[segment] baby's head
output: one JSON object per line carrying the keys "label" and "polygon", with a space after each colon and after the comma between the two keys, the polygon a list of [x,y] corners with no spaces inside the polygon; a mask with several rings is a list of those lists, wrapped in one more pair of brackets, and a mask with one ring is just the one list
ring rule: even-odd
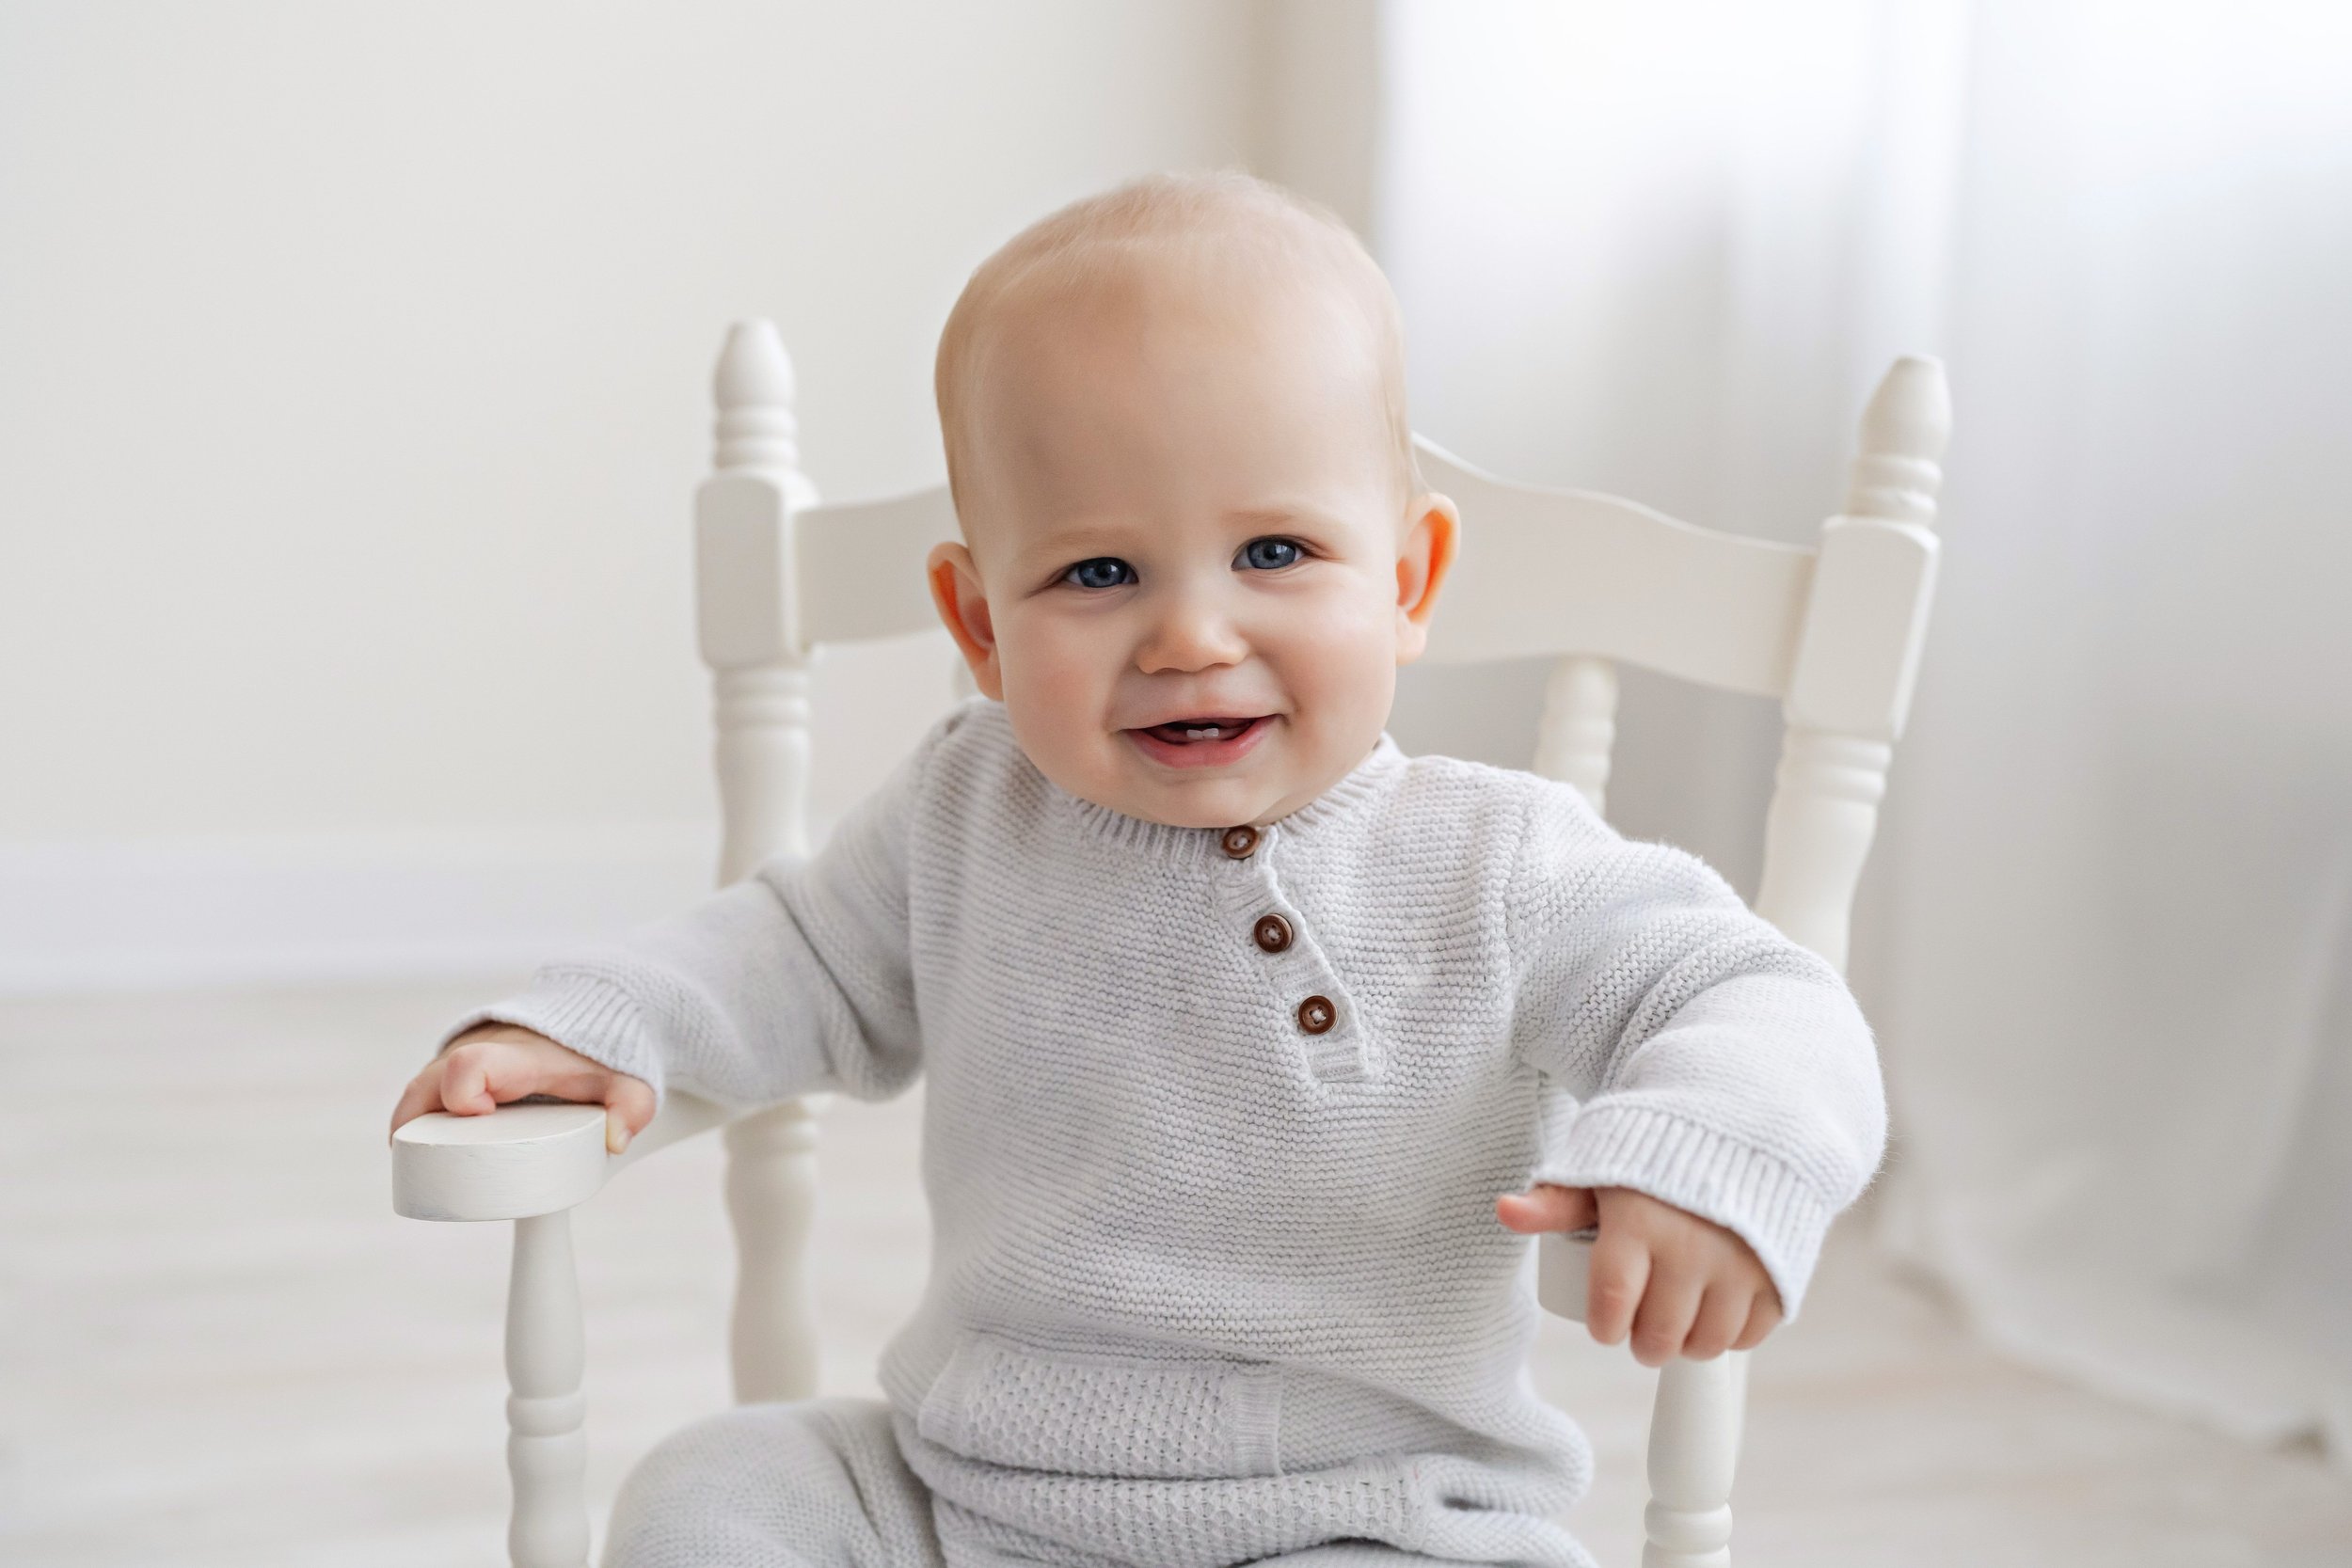
{"label": "baby's head", "polygon": [[962,544],[942,545],[930,562],[932,593],[982,691],[1001,699],[1025,754],[1063,790],[1132,816],[1198,828],[1274,821],[1316,798],[1367,756],[1388,721],[1398,666],[1418,656],[1455,539],[1453,505],[1421,487],[1405,411],[1401,332],[1393,294],[1362,246],[1337,219],[1248,176],[1152,177],[1062,209],[1016,237],[977,270],[952,312],[940,345],[936,388]]}

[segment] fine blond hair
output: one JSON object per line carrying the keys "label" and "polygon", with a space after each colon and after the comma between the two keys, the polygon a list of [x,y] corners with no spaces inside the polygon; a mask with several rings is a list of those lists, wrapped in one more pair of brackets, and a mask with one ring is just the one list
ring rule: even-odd
{"label": "fine blond hair", "polygon": [[967,281],[942,331],[935,365],[935,390],[951,491],[961,516],[966,491],[960,476],[968,467],[968,417],[992,324],[1007,300],[1034,294],[1084,293],[1177,246],[1193,247],[1255,279],[1295,281],[1319,265],[1356,301],[1365,316],[1404,499],[1422,490],[1406,412],[1401,312],[1391,288],[1358,236],[1334,213],[1277,184],[1236,170],[1152,174],[1068,204],[1026,228],[985,260]]}

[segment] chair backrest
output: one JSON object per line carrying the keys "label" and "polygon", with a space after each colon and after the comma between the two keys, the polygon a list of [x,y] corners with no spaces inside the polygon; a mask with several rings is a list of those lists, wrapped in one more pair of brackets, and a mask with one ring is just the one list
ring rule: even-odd
{"label": "chair backrest", "polygon": [[[1787,730],[1769,825],[1759,911],[1842,968],[1851,900],[1894,745],[1903,727],[1924,638],[1938,551],[1932,526],[1950,406],[1940,364],[1908,356],[1889,370],[1865,410],[1847,503],[1809,546],[1757,540],[1693,527],[1616,497],[1511,484],[1420,440],[1424,474],[1461,507],[1466,545],[1434,627],[1429,657],[1453,662],[1556,656],[1534,756],[1534,770],[1576,784],[1603,807],[1614,726],[1616,663],[1629,662],[1708,686],[1782,700]],[[726,824],[721,879],[740,876],[770,854],[806,847],[807,657],[817,645],[903,635],[935,625],[921,566],[930,546],[956,532],[945,486],[883,499],[823,506],[798,465],[790,364],[771,324],[749,321],[732,328],[718,368],[716,471],[698,496],[697,553],[701,647],[718,680],[719,770]]]}
{"label": "chair backrest", "polygon": [[[1536,771],[1574,784],[1603,807],[1616,713],[1616,664],[1627,661],[1702,684],[1781,700],[1787,728],[1770,811],[1757,911],[1843,969],[1852,898],[1914,686],[1939,550],[1932,529],[1950,406],[1940,364],[1904,357],[1889,371],[1867,406],[1844,512],[1828,519],[1812,546],[1759,541],[1697,528],[1613,497],[1510,484],[1421,441],[1425,476],[1461,508],[1464,546],[1428,650],[1432,660],[1467,662],[1541,656],[1556,657],[1533,759]],[[696,546],[701,648],[714,673],[724,836],[719,876],[732,881],[772,854],[807,848],[808,658],[816,646],[919,632],[935,625],[922,568],[930,547],[956,531],[945,487],[877,501],[824,506],[798,466],[790,363],[771,324],[753,320],[733,327],[718,366],[716,470],[698,494]],[[800,1261],[813,1180],[813,1130],[805,1106],[765,1111],[730,1126],[729,1196],[741,1257],[734,1342],[738,1399],[773,1399],[813,1392],[815,1331]]]}

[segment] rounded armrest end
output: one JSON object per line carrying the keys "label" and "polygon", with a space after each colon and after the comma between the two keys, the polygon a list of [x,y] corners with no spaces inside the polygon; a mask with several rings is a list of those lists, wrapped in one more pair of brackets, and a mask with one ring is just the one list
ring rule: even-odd
{"label": "rounded armrest end", "polygon": [[432,1112],[405,1124],[392,1135],[393,1208],[404,1216],[438,1221],[477,1221],[524,1218],[567,1211],[595,1194],[606,1179],[608,1162],[602,1105],[516,1102],[486,1115],[465,1117]]}

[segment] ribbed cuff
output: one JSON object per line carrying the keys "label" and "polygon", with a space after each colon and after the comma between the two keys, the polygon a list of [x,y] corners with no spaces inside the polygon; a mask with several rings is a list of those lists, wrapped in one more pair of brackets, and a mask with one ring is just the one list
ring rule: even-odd
{"label": "ribbed cuff", "polygon": [[509,1023],[531,1029],[604,1066],[644,1081],[653,1088],[658,1106],[665,1094],[661,1064],[635,1002],[626,991],[600,976],[576,971],[542,970],[525,990],[466,1015],[444,1034],[439,1049],[445,1050],[459,1034],[486,1022]]}
{"label": "ribbed cuff", "polygon": [[1533,1181],[1576,1187],[1626,1186],[1729,1228],[1752,1247],[1779,1293],[1785,1321],[1795,1320],[1836,1209],[1787,1164],[1761,1150],[1676,1115],[1645,1106],[1598,1103],[1586,1106],[1572,1119],[1557,1151],[1548,1156],[1534,1173]]}

